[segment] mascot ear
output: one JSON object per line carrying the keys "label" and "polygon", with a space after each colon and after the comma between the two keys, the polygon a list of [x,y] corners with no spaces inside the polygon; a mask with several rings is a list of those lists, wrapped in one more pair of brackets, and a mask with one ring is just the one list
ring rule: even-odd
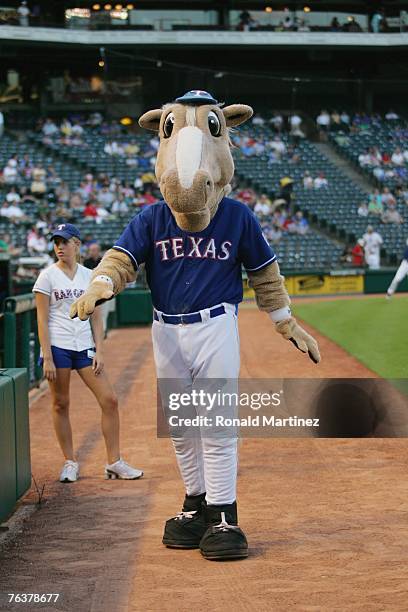
{"label": "mascot ear", "polygon": [[233,127],[241,124],[248,120],[253,114],[253,109],[249,106],[241,104],[235,104],[226,107],[222,109],[226,122],[227,127]]}
{"label": "mascot ear", "polygon": [[142,128],[151,130],[155,131],[159,131],[160,121],[163,110],[161,109],[155,109],[149,111],[142,115],[139,119],[139,124]]}

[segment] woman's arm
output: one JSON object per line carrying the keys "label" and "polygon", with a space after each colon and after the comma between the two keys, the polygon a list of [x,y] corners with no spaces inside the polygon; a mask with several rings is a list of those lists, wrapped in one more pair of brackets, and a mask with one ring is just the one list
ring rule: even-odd
{"label": "woman's arm", "polygon": [[52,381],[56,380],[56,370],[52,354],[49,335],[48,321],[49,317],[49,296],[42,293],[36,292],[35,296],[37,312],[37,320],[39,339],[42,350],[44,363],[43,368],[44,375],[47,380]]}
{"label": "woman's arm", "polygon": [[99,307],[96,307],[90,318],[91,327],[95,344],[96,354],[93,360],[93,368],[95,372],[95,376],[101,373],[104,367],[103,352],[103,346],[104,334],[102,312],[100,305]]}

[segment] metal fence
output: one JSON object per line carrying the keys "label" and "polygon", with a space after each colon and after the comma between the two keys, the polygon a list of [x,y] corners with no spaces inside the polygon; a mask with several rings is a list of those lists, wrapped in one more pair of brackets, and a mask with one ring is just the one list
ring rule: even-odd
{"label": "metal fence", "polygon": [[37,329],[35,299],[31,293],[18,296],[9,297],[4,300],[4,311],[0,316],[0,368],[26,368],[28,372],[28,380],[30,388],[38,385],[42,378],[42,370],[38,363],[40,347]]}

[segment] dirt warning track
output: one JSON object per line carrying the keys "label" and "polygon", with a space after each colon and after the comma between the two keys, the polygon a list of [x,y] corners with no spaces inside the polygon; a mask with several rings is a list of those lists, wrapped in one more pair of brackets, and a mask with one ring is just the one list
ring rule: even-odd
{"label": "dirt warning track", "polygon": [[[30,410],[33,470],[38,487],[45,485],[43,504],[25,524],[23,530],[0,549],[0,592],[61,593],[57,604],[24,606],[25,610],[52,610],[88,612],[161,611],[251,611],[406,610],[408,575],[405,561],[408,542],[406,479],[408,452],[405,440],[358,439],[352,440],[296,439],[245,439],[240,448],[239,515],[250,544],[250,556],[246,561],[216,563],[203,560],[199,551],[168,550],[160,544],[164,520],[178,511],[184,494],[170,441],[156,438],[156,388],[149,328],[113,331],[106,343],[106,366],[121,401],[122,456],[145,471],[145,478],[135,482],[103,480],[105,457],[100,428],[100,414],[93,398],[74,374],[72,385],[72,412],[75,441],[81,465],[81,479],[72,486],[55,482],[62,462],[51,424],[48,391],[36,400]],[[329,341],[318,336],[324,362],[316,366],[275,333],[268,318],[254,309],[242,309],[240,316],[242,377],[266,378],[289,377],[362,377],[375,375]],[[23,502],[32,505],[38,496],[34,487]],[[6,604],[1,609],[21,609]]]}

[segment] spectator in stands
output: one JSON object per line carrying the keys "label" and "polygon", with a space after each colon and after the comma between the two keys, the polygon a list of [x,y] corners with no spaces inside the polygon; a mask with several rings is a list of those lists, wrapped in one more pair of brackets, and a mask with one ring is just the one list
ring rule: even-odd
{"label": "spectator in stands", "polygon": [[342,28],[344,32],[348,32],[353,33],[362,32],[362,29],[360,25],[356,20],[354,16],[350,16],[345,24],[344,24]]}
{"label": "spectator in stands", "polygon": [[68,185],[65,181],[61,181],[61,183],[56,187],[55,192],[56,197],[59,203],[60,202],[66,205],[69,203],[70,197],[70,190]]}
{"label": "spectator in stands", "polygon": [[32,195],[37,196],[41,196],[47,191],[46,178],[46,172],[44,168],[40,164],[33,168],[32,173],[32,182],[30,188]]}
{"label": "spectator in stands", "polygon": [[336,132],[337,132],[341,131],[342,127],[340,115],[337,110],[333,110],[330,117],[330,130]]}
{"label": "spectator in stands", "polygon": [[255,22],[248,10],[244,10],[240,13],[239,18],[239,22],[236,29],[240,31],[248,31],[257,24]]}
{"label": "spectator in stands", "polygon": [[281,114],[276,112],[274,112],[274,113],[271,119],[270,118],[270,123],[273,129],[279,134],[284,130],[284,120]]}
{"label": "spectator in stands", "polygon": [[262,194],[256,203],[254,208],[254,212],[260,217],[265,217],[271,214],[271,206],[272,204],[270,200],[266,194]]}
{"label": "spectator in stands", "polygon": [[303,187],[306,189],[311,189],[314,187],[314,183],[313,178],[310,173],[309,171],[305,171],[304,175],[303,176]]}
{"label": "spectator in stands", "polygon": [[369,211],[367,203],[363,202],[361,202],[358,208],[357,213],[360,217],[367,217],[369,213]]}
{"label": "spectator in stands", "polygon": [[122,215],[126,215],[129,211],[129,209],[125,199],[125,196],[123,194],[119,194],[114,201],[112,205],[111,210],[112,214],[121,216]]}
{"label": "spectator in stands", "polygon": [[280,179],[280,192],[278,197],[286,202],[289,209],[292,208],[292,199],[293,195],[294,181],[291,177],[286,176]]}
{"label": "spectator in stands", "polygon": [[57,126],[51,118],[47,118],[44,123],[42,127],[42,131],[45,137],[51,138],[55,136],[59,133],[59,130]]}
{"label": "spectator in stands", "polygon": [[386,113],[385,118],[388,121],[398,121],[399,119],[399,115],[393,110],[391,109]]}
{"label": "spectator in stands", "polygon": [[272,244],[276,244],[280,242],[281,239],[283,234],[281,229],[277,224],[273,224],[272,227],[267,230],[266,234],[267,238]]}
{"label": "spectator in stands", "polygon": [[88,256],[84,259],[83,264],[85,267],[93,270],[100,262],[102,258],[100,245],[96,242],[94,242],[88,246]]}
{"label": "spectator in stands", "polygon": [[314,188],[317,189],[328,188],[328,181],[323,172],[320,172],[318,176],[314,179]]}
{"label": "spectator in stands", "polygon": [[363,239],[359,239],[354,247],[353,246],[352,253],[352,265],[356,267],[362,267],[364,264],[364,241]]}
{"label": "spectator in stands", "polygon": [[289,145],[287,149],[287,159],[290,164],[298,164],[301,160],[301,156],[298,149],[293,145]]}
{"label": "spectator in stands", "polygon": [[340,24],[337,18],[338,17],[333,17],[333,18],[330,25],[330,31],[335,32],[339,32],[341,28]]}
{"label": "spectator in stands", "polygon": [[383,205],[381,195],[378,189],[375,189],[373,193],[369,195],[369,199],[368,208],[369,214],[382,215],[383,211]]}
{"label": "spectator in stands", "polygon": [[285,31],[293,31],[294,27],[294,22],[291,16],[289,15],[284,19],[283,23],[283,27]]}
{"label": "spectator in stands", "polygon": [[12,257],[16,257],[20,255],[23,249],[16,247],[12,241],[11,237],[9,233],[5,233],[2,237],[0,234],[0,253],[6,253]]}
{"label": "spectator in stands", "polygon": [[157,198],[154,197],[149,188],[145,193],[141,195],[142,205],[150,205],[155,203],[156,201],[157,203]]}
{"label": "spectator in stands", "polygon": [[261,115],[257,114],[255,114],[252,119],[252,123],[254,126],[258,126],[262,127],[265,125],[265,121]]}
{"label": "spectator in stands", "polygon": [[384,187],[381,196],[381,200],[383,204],[384,205],[396,205],[397,202],[396,199],[388,187]]}
{"label": "spectator in stands", "polygon": [[310,32],[311,30],[305,19],[301,19],[299,23],[299,25],[297,29],[298,32]]}
{"label": "spectator in stands", "polygon": [[305,137],[305,135],[301,129],[302,119],[300,116],[295,113],[289,117],[290,134],[297,140]]}
{"label": "spectator in stands", "polygon": [[83,211],[83,216],[86,218],[91,218],[96,219],[98,215],[96,204],[96,200],[92,199],[91,199],[86,205]]}
{"label": "spectator in stands", "polygon": [[17,10],[18,15],[19,19],[19,25],[23,27],[28,27],[29,25],[29,21],[30,11],[27,5],[27,1],[23,0]]}
{"label": "spectator in stands", "polygon": [[97,214],[95,219],[98,224],[101,223],[108,218],[109,218],[110,214],[108,210],[107,209],[103,207],[102,203],[100,201],[96,201],[95,204],[96,212]]}
{"label": "spectator in stands", "polygon": [[71,129],[73,135],[80,138],[82,137],[84,133],[84,129],[81,125],[77,119],[73,124]]}
{"label": "spectator in stands", "polygon": [[347,265],[352,263],[353,258],[351,245],[346,245],[340,257],[340,262],[343,264]]}
{"label": "spectator in stands", "polygon": [[104,186],[97,196],[97,200],[102,206],[108,208],[109,210],[115,198],[114,194],[112,192],[109,188],[109,186]]}
{"label": "spectator in stands", "polygon": [[370,149],[367,148],[365,152],[359,154],[358,158],[358,162],[360,166],[362,168],[371,166],[371,160]]}
{"label": "spectator in stands", "polygon": [[27,178],[31,178],[32,172],[34,166],[28,154],[26,154],[21,158],[19,159],[18,164],[18,172],[23,176]]}
{"label": "spectator in stands", "polygon": [[141,179],[143,184],[143,188],[147,190],[151,189],[155,186],[156,182],[155,174],[151,172],[144,172],[146,173],[142,174]]}
{"label": "spectator in stands", "polygon": [[383,16],[380,11],[376,10],[374,14],[372,15],[371,20],[371,31],[374,33],[379,33]]}
{"label": "spectator in stands", "polygon": [[402,152],[400,147],[397,147],[393,153],[391,157],[391,161],[393,165],[399,166],[403,166],[405,163],[405,158],[403,152]]}
{"label": "spectator in stands", "polygon": [[6,201],[10,204],[19,204],[21,200],[21,196],[20,195],[17,191],[15,186],[12,186],[10,190],[7,194],[6,197]]}
{"label": "spectator in stands", "polygon": [[389,203],[383,214],[381,219],[383,223],[388,224],[402,224],[404,221],[396,206],[396,203]]}
{"label": "spectator in stands", "polygon": [[15,185],[18,181],[18,177],[17,160],[13,157],[8,160],[6,165],[3,170],[3,182],[7,185]]}
{"label": "spectator in stands", "polygon": [[278,158],[279,159],[283,157],[287,152],[287,148],[281,137],[277,135],[273,139],[269,144],[269,147],[274,151]]}
{"label": "spectator in stands", "polygon": [[330,127],[331,119],[330,115],[327,110],[323,109],[317,117],[316,120],[317,128],[323,132],[327,132],[328,131]]}
{"label": "spectator in stands", "polygon": [[383,242],[382,236],[378,232],[374,231],[373,226],[369,225],[366,232],[362,237],[364,249],[366,263],[370,269],[380,269],[380,249]]}
{"label": "spectator in stands", "polygon": [[306,234],[309,228],[309,226],[308,222],[304,217],[302,212],[301,211],[297,211],[294,216],[291,231],[298,234],[302,235]]}
{"label": "spectator in stands", "polygon": [[342,111],[340,118],[342,126],[342,128],[348,131],[350,126],[350,117],[346,111]]}
{"label": "spectator in stands", "polygon": [[4,217],[9,219],[12,222],[16,223],[27,220],[27,218],[22,210],[18,204],[10,204],[6,201],[4,201],[2,206],[0,209],[0,217]]}
{"label": "spectator in stands", "polygon": [[27,239],[27,248],[31,256],[42,255],[46,254],[48,249],[47,241],[44,236],[41,232],[36,226],[32,226],[31,230],[28,232]]}

